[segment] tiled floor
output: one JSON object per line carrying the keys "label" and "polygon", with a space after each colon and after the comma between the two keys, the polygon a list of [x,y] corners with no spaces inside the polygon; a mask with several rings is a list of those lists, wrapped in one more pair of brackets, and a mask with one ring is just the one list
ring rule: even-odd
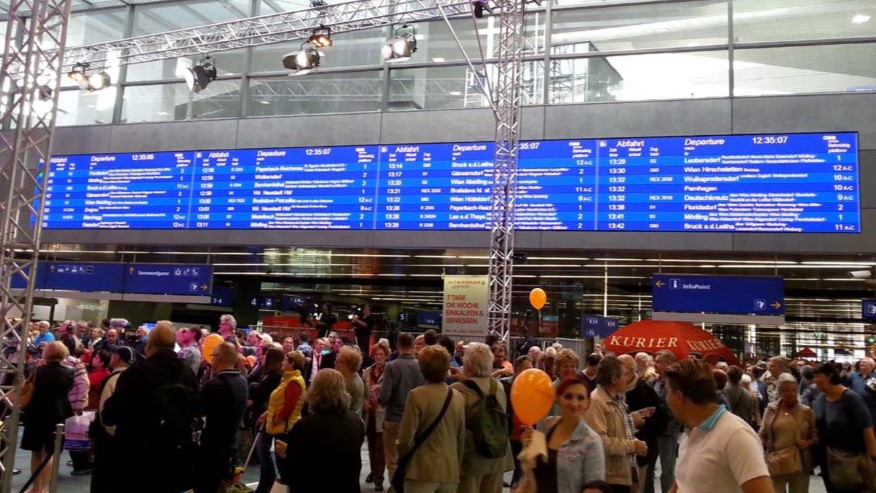
{"label": "tiled floor", "polygon": [[[61,455],[61,461],[58,484],[58,493],[88,493],[90,486],[90,476],[70,476],[71,468],[66,464],[70,457],[66,452]],[[22,469],[23,473],[13,478],[13,491],[18,492],[26,480],[29,472],[30,452],[19,450],[16,456],[16,467]],[[361,473],[362,493],[371,493],[373,489],[372,485],[364,483],[364,479],[370,470],[367,449],[363,446],[362,456],[363,467]],[[820,477],[814,476],[810,484],[809,493],[826,493]],[[244,481],[250,483],[253,488],[258,480],[258,467],[251,467],[244,476]],[[659,484],[657,487],[659,492]]]}

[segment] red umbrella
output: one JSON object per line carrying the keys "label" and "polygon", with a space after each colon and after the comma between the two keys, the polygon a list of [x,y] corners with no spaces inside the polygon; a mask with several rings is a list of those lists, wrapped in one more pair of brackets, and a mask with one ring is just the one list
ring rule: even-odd
{"label": "red umbrella", "polygon": [[692,324],[680,322],[644,320],[625,326],[606,338],[604,345],[605,349],[619,354],[643,352],[652,354],[661,350],[668,350],[672,352],[680,359],[687,358],[691,352],[698,352],[704,359],[721,358],[731,364],[739,364],[735,355],[721,341],[711,334]]}
{"label": "red umbrella", "polygon": [[813,358],[817,357],[817,353],[811,349],[809,348],[805,348],[795,354],[795,357],[802,358]]}

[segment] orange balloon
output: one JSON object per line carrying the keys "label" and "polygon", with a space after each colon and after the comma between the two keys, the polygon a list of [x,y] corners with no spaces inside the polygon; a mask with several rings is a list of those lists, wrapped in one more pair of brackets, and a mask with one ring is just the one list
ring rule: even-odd
{"label": "orange balloon", "polygon": [[541,310],[546,303],[547,297],[545,291],[540,288],[534,288],[529,295],[529,299],[532,306],[537,310]]}
{"label": "orange balloon", "polygon": [[516,415],[522,423],[531,427],[547,415],[554,401],[555,392],[549,375],[540,369],[531,368],[520,373],[514,380],[511,391],[511,401]]}
{"label": "orange balloon", "polygon": [[208,363],[212,364],[212,360],[213,358],[212,353],[216,347],[224,342],[224,340],[222,336],[218,334],[211,334],[203,340],[201,349],[202,355]]}

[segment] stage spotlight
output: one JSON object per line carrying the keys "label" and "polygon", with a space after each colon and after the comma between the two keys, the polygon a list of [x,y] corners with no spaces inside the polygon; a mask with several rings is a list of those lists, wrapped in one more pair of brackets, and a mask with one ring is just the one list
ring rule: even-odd
{"label": "stage spotlight", "polygon": [[330,28],[322,26],[313,31],[313,34],[309,38],[309,42],[317,48],[328,47],[332,46],[333,42],[332,41]]}
{"label": "stage spotlight", "polygon": [[212,56],[207,56],[195,65],[187,69],[183,74],[187,87],[193,92],[198,93],[202,90],[207,87],[209,83],[217,78],[217,70],[215,66],[214,60]]}
{"label": "stage spotlight", "polygon": [[304,75],[309,73],[320,65],[320,55],[317,49],[308,43],[303,43],[299,51],[286,54],[283,58],[283,66],[288,69],[296,71],[292,75]]}
{"label": "stage spotlight", "polygon": [[88,90],[88,78],[87,74],[88,64],[84,63],[76,63],[67,74],[69,78],[77,82],[81,90]]}
{"label": "stage spotlight", "polygon": [[68,77],[77,82],[80,89],[85,91],[92,92],[104,89],[112,84],[111,78],[107,72],[101,71],[89,75],[87,72],[89,65],[86,63],[78,63],[67,73]]}
{"label": "stage spotlight", "polygon": [[111,85],[111,80],[109,75],[106,72],[102,71],[91,75],[88,78],[88,82],[89,90],[94,91],[100,90],[105,88]]}
{"label": "stage spotlight", "polygon": [[396,38],[388,42],[382,49],[382,54],[385,61],[390,62],[396,62],[408,60],[417,50],[416,32],[414,26],[404,25],[395,31]]}

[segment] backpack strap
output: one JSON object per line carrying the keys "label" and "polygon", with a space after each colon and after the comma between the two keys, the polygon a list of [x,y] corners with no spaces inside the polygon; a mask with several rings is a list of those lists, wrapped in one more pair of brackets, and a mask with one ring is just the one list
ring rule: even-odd
{"label": "backpack strap", "polygon": [[[484,393],[482,391],[476,382],[473,381],[469,379],[467,379],[463,381],[463,385],[476,392],[481,398],[485,397]],[[491,386],[491,392],[492,390],[492,384]]]}
{"label": "backpack strap", "polygon": [[413,445],[406,455],[406,457],[412,456],[417,450],[421,446],[437,427],[443,418],[451,402],[454,390],[448,387],[448,390],[446,398],[441,409],[436,417],[430,425],[420,436],[416,437]]}

